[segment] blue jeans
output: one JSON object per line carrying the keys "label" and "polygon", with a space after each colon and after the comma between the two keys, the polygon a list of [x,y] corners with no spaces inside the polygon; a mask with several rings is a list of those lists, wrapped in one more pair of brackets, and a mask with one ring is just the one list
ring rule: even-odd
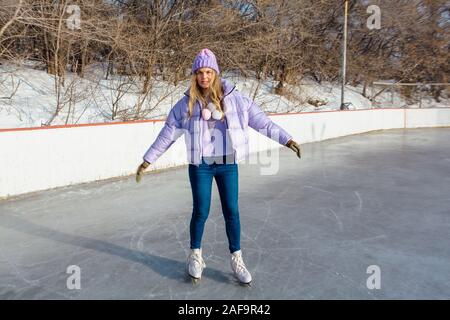
{"label": "blue jeans", "polygon": [[240,222],[238,206],[238,167],[237,163],[225,164],[212,163],[202,158],[202,163],[198,166],[191,164],[189,166],[189,177],[191,186],[193,201],[193,210],[190,225],[190,245],[191,249],[201,248],[201,241],[204,229],[204,226],[209,214],[210,208],[212,184],[213,177],[215,178],[219,193],[222,208],[222,212],[225,220],[226,233],[228,240],[230,253],[240,250]]}

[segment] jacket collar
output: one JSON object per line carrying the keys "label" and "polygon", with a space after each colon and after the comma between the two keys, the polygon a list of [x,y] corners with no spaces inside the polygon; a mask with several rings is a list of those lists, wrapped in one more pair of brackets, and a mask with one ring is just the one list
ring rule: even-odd
{"label": "jacket collar", "polygon": [[[230,94],[236,87],[234,84],[229,81],[225,79],[221,78],[222,87],[224,92],[224,97]],[[189,93],[190,89],[189,87],[185,92],[184,94],[189,97]]]}

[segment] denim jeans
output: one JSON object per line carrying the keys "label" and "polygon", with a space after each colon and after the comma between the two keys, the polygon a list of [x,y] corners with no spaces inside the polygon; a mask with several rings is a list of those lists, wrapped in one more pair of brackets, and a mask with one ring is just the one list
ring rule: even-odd
{"label": "denim jeans", "polygon": [[190,245],[191,249],[201,248],[201,241],[205,224],[209,214],[210,208],[212,184],[213,177],[214,177],[218,188],[223,214],[225,220],[226,234],[228,239],[230,254],[240,249],[240,222],[238,204],[238,165],[234,163],[229,164],[224,162],[214,163],[203,158],[202,163],[198,166],[191,164],[189,166],[189,177],[191,186],[193,201],[193,210],[190,225]]}

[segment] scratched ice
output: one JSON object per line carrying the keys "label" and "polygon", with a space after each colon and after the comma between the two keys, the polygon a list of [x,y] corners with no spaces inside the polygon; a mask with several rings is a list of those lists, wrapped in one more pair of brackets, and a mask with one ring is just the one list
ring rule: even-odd
{"label": "scratched ice", "polygon": [[[207,266],[200,285],[193,287],[184,270],[189,243],[189,223],[192,207],[187,167],[146,175],[138,186],[132,176],[124,179],[69,187],[24,196],[0,202],[0,299],[292,299],[343,299],[450,298],[450,128],[434,129],[390,130],[351,136],[303,145],[303,157],[300,161],[286,148],[280,150],[279,171],[273,175],[261,175],[258,165],[240,164],[240,195],[239,204],[242,227],[242,245],[245,261],[254,278],[252,287],[241,287],[231,273],[227,242],[217,189],[214,183],[210,216],[206,226],[203,241],[204,258]],[[67,289],[67,266],[80,266],[80,289]],[[381,273],[381,289],[369,289],[367,268],[373,265],[379,266]]]}

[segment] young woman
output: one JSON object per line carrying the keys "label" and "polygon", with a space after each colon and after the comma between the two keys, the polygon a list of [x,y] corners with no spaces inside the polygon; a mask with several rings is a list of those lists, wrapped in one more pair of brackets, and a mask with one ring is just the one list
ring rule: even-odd
{"label": "young woman", "polygon": [[300,159],[301,154],[299,144],[292,140],[292,136],[279,126],[272,122],[251,99],[238,92],[230,82],[220,78],[220,72],[214,53],[207,49],[202,49],[195,58],[192,67],[191,87],[185,92],[185,96],[179,100],[171,110],[163,128],[154,142],[143,157],[144,161],[138,168],[136,175],[137,183],[146,168],[153,163],[184,133],[185,137],[189,165],[188,169],[193,201],[193,209],[190,224],[190,253],[187,260],[189,275],[194,279],[200,279],[205,265],[202,256],[201,241],[205,223],[209,214],[211,197],[212,181],[214,177],[218,188],[231,256],[231,267],[238,280],[242,283],[249,284],[252,278],[243,261],[240,243],[240,224],[238,204],[238,165],[248,154],[248,126],[292,149]]}

